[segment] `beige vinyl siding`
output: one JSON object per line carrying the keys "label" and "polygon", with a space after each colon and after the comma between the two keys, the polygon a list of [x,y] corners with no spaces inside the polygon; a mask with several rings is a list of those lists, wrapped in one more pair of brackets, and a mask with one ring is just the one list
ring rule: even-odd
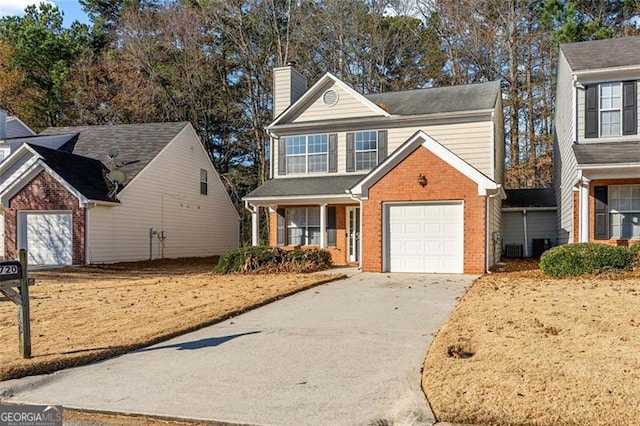
{"label": "beige vinyl siding", "polygon": [[488,252],[489,260],[489,266],[493,266],[500,260],[502,251],[501,242],[501,238],[496,238],[496,236],[501,237],[502,235],[502,200],[497,196],[493,198],[488,198],[490,208],[489,217],[489,232],[488,236],[489,240],[489,248]]}
{"label": "beige vinyl siding", "polygon": [[[493,129],[491,119],[483,121],[457,123],[393,128],[388,128],[388,153],[390,154],[399,147],[418,131],[422,130],[483,173],[494,180],[494,172],[492,154]],[[337,132],[338,162],[337,172],[330,175],[343,174],[352,174],[346,172],[346,132]],[[310,174],[302,175],[278,175],[278,144],[275,140],[273,161],[274,161],[275,178],[298,176],[311,176]],[[380,128],[372,128],[369,130],[385,130]],[[303,134],[316,134],[316,132],[308,132]]]}
{"label": "beige vinyl siding", "polygon": [[[149,258],[149,228],[165,232],[164,258],[217,255],[228,249],[238,247],[239,241],[237,213],[222,184],[191,126],[186,126],[144,170],[118,195],[122,205],[113,207],[97,206],[88,210],[88,241],[87,262],[92,263],[113,262],[127,260],[141,260]],[[200,195],[200,168],[208,171],[208,195]],[[153,258],[158,258],[158,238],[153,237]]]}
{"label": "beige vinyl siding", "polygon": [[576,90],[573,84],[572,73],[569,65],[561,50],[559,58],[557,81],[554,146],[554,185],[556,193],[558,210],[557,214],[558,220],[557,243],[564,244],[573,241],[573,189],[577,176],[577,166],[572,147],[574,141],[575,123],[575,96]]}
{"label": "beige vinyl siding", "polygon": [[[578,90],[577,97],[578,95],[578,102],[577,106],[578,110],[578,143],[591,143],[625,141],[638,141],[638,135],[623,135],[615,137],[591,138],[585,138],[585,102],[586,90]],[[638,82],[636,82],[636,93],[637,97],[636,102],[636,106],[640,105],[640,89],[638,86]],[[617,81],[623,81],[629,79],[619,79],[609,80],[607,79],[602,82]],[[638,118],[637,129],[640,129],[640,114],[636,114]]]}
{"label": "beige vinyl siding", "polygon": [[[380,116],[381,114],[375,112],[361,101],[357,99],[337,84],[333,84],[325,89],[320,91],[318,97],[314,100],[296,117],[292,118],[289,122],[296,123],[324,120],[340,119],[358,117],[365,117]],[[327,89],[334,89],[338,94],[338,102],[332,106],[327,106],[323,104],[322,96]]]}

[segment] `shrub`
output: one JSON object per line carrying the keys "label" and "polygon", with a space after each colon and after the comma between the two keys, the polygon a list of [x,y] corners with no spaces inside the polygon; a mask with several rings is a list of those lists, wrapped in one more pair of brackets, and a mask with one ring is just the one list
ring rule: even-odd
{"label": "shrub", "polygon": [[640,261],[640,241],[635,241],[630,247],[629,245],[629,250],[631,253],[633,257],[633,261],[636,262]]}
{"label": "shrub", "polygon": [[299,249],[288,251],[277,247],[255,246],[230,250],[224,253],[213,271],[223,274],[234,273],[265,273],[288,272],[311,272],[326,269],[331,266],[331,257],[328,251],[320,249],[303,250]]}
{"label": "shrub", "polygon": [[579,243],[559,246],[546,251],[541,257],[540,264],[540,268],[544,274],[556,277],[576,276],[601,273],[607,271],[615,270],[619,271],[629,269],[633,263],[633,256],[630,250],[625,247],[619,247],[602,244],[588,243]]}

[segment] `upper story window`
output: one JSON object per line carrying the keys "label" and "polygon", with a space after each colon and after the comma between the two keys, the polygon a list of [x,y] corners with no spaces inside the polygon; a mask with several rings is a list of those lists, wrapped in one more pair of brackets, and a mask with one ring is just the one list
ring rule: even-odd
{"label": "upper story window", "polygon": [[286,138],[286,173],[326,173],[328,170],[328,134],[320,134],[318,135],[295,136]]}
{"label": "upper story window", "polygon": [[354,136],[355,142],[355,171],[368,170],[374,168],[377,164],[378,154],[377,131],[363,131],[361,132],[356,132]]}
{"label": "upper story window", "polygon": [[203,169],[200,169],[200,194],[205,195],[209,194],[208,193],[208,175],[207,170]]}
{"label": "upper story window", "polygon": [[586,86],[585,103],[585,138],[612,137],[637,134],[637,81],[625,81],[623,82],[608,82],[590,85]]}
{"label": "upper story window", "polygon": [[10,153],[10,149],[8,148],[3,148],[5,147],[1,148],[0,149],[0,162],[4,161],[9,155]]}
{"label": "upper story window", "polygon": [[603,83],[599,85],[599,100],[600,136],[604,137],[609,136],[621,136],[622,110],[622,82],[615,83]]}

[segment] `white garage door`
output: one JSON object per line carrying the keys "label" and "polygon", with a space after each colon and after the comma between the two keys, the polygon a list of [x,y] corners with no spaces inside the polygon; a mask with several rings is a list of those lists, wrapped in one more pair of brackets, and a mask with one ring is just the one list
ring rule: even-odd
{"label": "white garage door", "polygon": [[388,256],[387,270],[393,272],[459,273],[463,273],[464,259],[463,207],[462,203],[440,203],[436,204],[419,204],[391,205],[387,206],[388,234],[387,238]]}
{"label": "white garage door", "polygon": [[39,266],[49,266],[72,265],[72,218],[71,213],[30,213],[23,213],[20,221],[23,228],[22,237],[23,245],[28,251],[30,265]]}

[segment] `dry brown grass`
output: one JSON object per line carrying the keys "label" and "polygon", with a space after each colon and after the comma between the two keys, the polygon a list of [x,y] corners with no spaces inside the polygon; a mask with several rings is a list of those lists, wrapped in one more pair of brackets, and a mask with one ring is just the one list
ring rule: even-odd
{"label": "dry brown grass", "polygon": [[215,322],[246,310],[320,283],[336,279],[337,275],[295,274],[253,275],[217,275],[211,272],[216,259],[209,258],[130,263],[95,267],[77,267],[31,273],[38,283],[30,289],[31,303],[32,359],[25,360],[18,357],[16,306],[8,301],[0,302],[0,340],[4,343],[0,347],[0,380],[48,372],[105,358],[161,341]]}
{"label": "dry brown grass", "polygon": [[[438,335],[428,353],[423,374],[423,388],[438,420],[485,424],[591,425],[636,425],[640,420],[640,272],[607,276],[570,279],[552,279],[543,276],[533,262],[510,262],[504,271],[484,276],[474,283]],[[457,356],[464,352],[471,357]]]}

